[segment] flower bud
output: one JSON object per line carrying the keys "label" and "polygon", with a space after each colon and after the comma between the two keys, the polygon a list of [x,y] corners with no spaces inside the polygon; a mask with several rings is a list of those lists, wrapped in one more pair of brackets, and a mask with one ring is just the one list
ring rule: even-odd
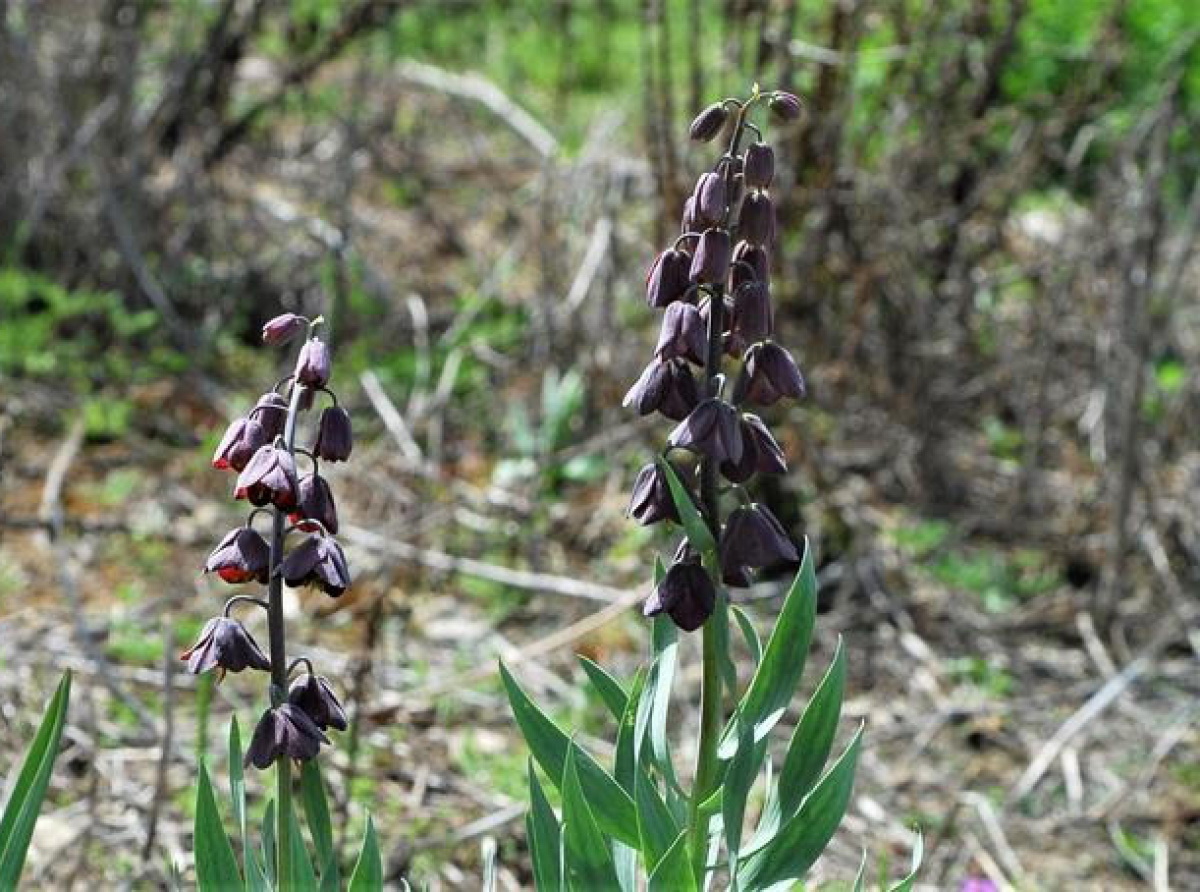
{"label": "flower bud", "polygon": [[705,231],[700,238],[699,244],[693,257],[689,273],[690,281],[697,283],[723,283],[728,272],[730,257],[730,240],[729,233],[723,229],[712,228]]}
{"label": "flower bud", "polygon": [[[650,525],[665,519],[680,524],[680,518],[663,469],[657,462],[651,462],[641,469],[636,478],[627,513],[642,525]],[[689,495],[696,501],[689,490]]]}
{"label": "flower bud", "polygon": [[698,222],[703,225],[715,226],[723,222],[725,212],[727,195],[724,175],[714,172],[702,174],[693,192],[694,212]]}
{"label": "flower bud", "polygon": [[766,188],[770,186],[774,173],[774,153],[772,148],[766,143],[760,141],[754,143],[747,147],[744,157],[743,172],[745,186],[757,188]]}
{"label": "flower bud", "polygon": [[746,241],[739,241],[733,252],[732,261],[731,287],[735,292],[747,282],[756,281],[769,286],[769,265],[767,253],[763,247],[751,244]]}
{"label": "flower bud", "polygon": [[223,671],[240,672],[247,668],[270,671],[270,661],[241,623],[236,620],[223,616],[210,619],[203,628],[195,644],[181,655],[180,659],[186,661],[190,672],[198,674],[217,668]]}
{"label": "flower bud", "polygon": [[706,108],[697,115],[690,126],[689,135],[691,139],[700,142],[708,142],[718,135],[725,124],[728,113],[723,103],[714,103]]}
{"label": "flower bud", "polygon": [[774,240],[776,224],[773,204],[768,196],[760,191],[748,193],[742,204],[738,220],[738,231],[740,236],[749,243],[757,245],[770,245]]}
{"label": "flower bud", "polygon": [[350,586],[350,575],[342,549],[332,537],[319,534],[310,534],[302,543],[291,550],[283,560],[280,570],[285,582],[293,588],[308,585],[319,588],[332,597],[339,597]]}
{"label": "flower bud", "polygon": [[[698,230],[700,226],[697,216],[695,197],[690,195],[685,202],[681,222],[681,233],[693,232]],[[690,242],[695,240],[694,238],[686,240]]]}
{"label": "flower bud", "polygon": [[795,120],[802,114],[803,108],[801,101],[796,95],[781,91],[776,91],[769,100],[768,105],[769,109],[777,119],[783,122],[787,122]]}
{"label": "flower bud", "polygon": [[323,341],[314,337],[305,342],[298,355],[295,370],[295,378],[298,383],[314,388],[319,388],[326,385],[331,375],[331,358],[328,348]]}
{"label": "flower bud", "polygon": [[287,450],[270,444],[261,447],[239,475],[234,494],[236,499],[246,499],[259,508],[271,503],[285,511],[296,504],[296,475],[294,459]]}
{"label": "flower bud", "polygon": [[299,479],[297,490],[297,505],[290,517],[299,529],[310,532],[315,531],[315,525],[303,523],[306,519],[317,520],[329,534],[335,534],[339,531],[336,507],[332,492],[325,478],[314,472]]}
{"label": "flower bud", "polygon": [[649,272],[646,283],[646,301],[649,306],[655,308],[664,308],[673,302],[683,299],[690,285],[688,275],[692,257],[683,251],[671,248],[659,254]]}
{"label": "flower bud", "polygon": [[277,707],[268,708],[261,717],[245,753],[244,764],[264,770],[281,757],[287,757],[299,761],[307,761],[317,757],[321,744],[329,744],[329,740],[306,713],[294,704],[285,703]]}
{"label": "flower bud", "polygon": [[283,434],[289,406],[287,400],[275,391],[270,391],[260,397],[251,414],[262,426],[265,436],[265,442],[270,442]]}
{"label": "flower bud", "polygon": [[733,307],[730,323],[730,330],[742,349],[747,346],[769,337],[773,328],[773,312],[767,286],[761,282],[752,281],[744,284],[735,290],[733,297]]}
{"label": "flower bud", "polygon": [[669,360],[675,358],[685,359],[698,365],[703,365],[707,344],[707,331],[696,306],[681,302],[675,302],[668,306],[664,315],[655,354],[661,360]]}
{"label": "flower bud", "polygon": [[302,317],[292,313],[284,313],[273,318],[263,325],[262,338],[264,342],[272,346],[284,344],[291,340],[303,330],[307,324],[307,320]]}
{"label": "flower bud", "polygon": [[743,444],[737,411],[729,404],[715,397],[704,400],[681,422],[674,429],[667,440],[671,446],[684,449],[722,461],[737,463],[742,459]]}
{"label": "flower bud", "polygon": [[680,629],[690,632],[700,628],[712,613],[715,605],[715,591],[711,578],[697,558],[677,561],[669,568],[644,605],[643,612],[646,617],[654,617],[665,611]]}
{"label": "flower bud", "polygon": [[266,585],[269,578],[269,547],[260,534],[250,527],[244,526],[230,531],[221,541],[209,556],[204,567],[204,572],[215,572],[223,580],[230,583],[242,583],[254,580]]}
{"label": "flower bud", "polygon": [[772,342],[754,344],[746,353],[743,368],[735,389],[735,402],[747,401],[763,406],[770,406],[783,397],[802,398],[805,394],[805,385],[801,372],[789,352]]}
{"label": "flower bud", "polygon": [[310,672],[295,680],[291,685],[288,692],[288,702],[299,709],[312,720],[315,725],[323,731],[331,727],[344,732],[349,725],[343,708],[325,677]]}
{"label": "flower bud", "polygon": [[685,363],[676,360],[664,361],[656,359],[644,369],[642,374],[624,397],[623,403],[625,407],[634,407],[640,416],[658,411],[671,420],[681,421],[694,409],[698,401],[698,395],[695,379]]}
{"label": "flower bud", "polygon": [[318,458],[331,462],[346,461],[350,456],[352,449],[352,432],[350,418],[346,410],[338,406],[329,406],[322,411],[319,422],[317,436],[313,450]]}

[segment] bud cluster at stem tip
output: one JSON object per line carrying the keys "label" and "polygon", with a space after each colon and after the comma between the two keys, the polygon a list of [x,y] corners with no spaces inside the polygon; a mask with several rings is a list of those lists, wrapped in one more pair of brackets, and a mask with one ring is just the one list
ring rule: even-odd
{"label": "bud cluster at stem tip", "polygon": [[[263,342],[273,346],[286,344],[307,330],[292,374],[258,400],[248,414],[230,423],[212,459],[213,468],[237,473],[233,497],[256,506],[243,523],[226,534],[208,557],[204,569],[230,584],[256,583],[268,586],[268,600],[242,595],[229,599],[222,614],[207,621],[196,643],[181,655],[191,672],[240,672],[248,668],[272,673],[272,704],[263,712],[246,753],[246,762],[264,770],[282,756],[301,761],[313,758],[327,741],[325,729],[346,730],[346,715],[326,677],[317,675],[306,656],[287,663],[281,597],[282,585],[315,587],[336,598],[350,586],[350,573],[344,553],[334,537],[339,526],[332,488],[320,473],[319,462],[345,462],[353,449],[350,417],[327,386],[333,370],[329,348],[314,332],[320,322],[287,312],[266,322],[262,332]],[[233,607],[244,602],[267,610],[271,644],[267,655],[240,621],[229,616]],[[319,393],[330,401],[320,412],[310,450],[294,446],[299,416],[314,406]],[[274,519],[270,543],[253,526],[256,515],[268,512]],[[285,551],[287,536],[293,531],[306,534],[299,544]],[[297,452],[312,466],[304,476],[297,469]],[[287,684],[300,664],[307,668]]]}
{"label": "bud cluster at stem tip", "polygon": [[[727,99],[704,108],[690,125],[691,139],[706,143],[727,132],[728,146],[713,168],[700,176],[684,207],[679,238],[655,257],[646,280],[646,303],[664,314],[653,358],[623,400],[641,415],[657,412],[678,423],[667,438],[668,450],[683,450],[699,456],[700,495],[674,462],[670,465],[716,537],[720,579],[726,586],[747,587],[752,571],[799,560],[798,550],[768,507],[750,501],[741,487],[756,474],[784,474],[787,466],[782,449],[762,419],[748,408],[772,406],[781,399],[805,396],[805,382],[791,353],[774,341],[774,313],[770,296],[769,257],[776,238],[776,212],[769,190],[775,178],[775,154],[749,116],[756,105],[764,103],[777,121],[798,119],[803,107],[797,96],[780,91],[760,93],[756,87],[749,100]],[[714,608],[714,581],[698,554],[684,541],[664,577],[644,606],[647,616],[666,613],[685,631],[701,627]],[[629,515],[642,524],[680,520],[662,462],[650,462],[638,474],[629,508]],[[723,522],[720,515],[718,483],[722,476],[744,502]],[[723,363],[727,358],[740,364],[727,394]],[[742,150],[742,141],[752,131],[755,139]]]}

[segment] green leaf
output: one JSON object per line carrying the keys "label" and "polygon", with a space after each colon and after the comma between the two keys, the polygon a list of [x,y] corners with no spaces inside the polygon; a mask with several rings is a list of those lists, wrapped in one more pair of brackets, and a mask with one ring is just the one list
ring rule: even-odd
{"label": "green leaf", "polygon": [[231,717],[228,746],[231,795],[235,822],[237,826],[241,845],[246,886],[250,892],[269,892],[269,884],[253,848],[250,844],[247,825],[245,784],[243,764],[243,752],[240,735],[240,728],[236,715]]}
{"label": "green leaf", "polygon": [[861,725],[843,754],[807,797],[800,808],[761,849],[753,851],[748,847],[738,867],[739,885],[745,888],[766,888],[789,881],[799,881],[822,853],[839,825],[849,802],[862,735]]}
{"label": "green leaf", "polygon": [[47,792],[68,711],[71,682],[71,672],[66,672],[62,677],[44,713],[36,733],[23,761],[11,794],[0,820],[0,889],[17,889],[29,845]]}
{"label": "green leaf", "polygon": [[564,888],[562,878],[562,851],[561,828],[537,777],[531,758],[528,764],[530,795],[530,809],[527,815],[527,832],[536,889],[540,892],[561,892]]}
{"label": "green leaf", "polygon": [[679,833],[681,828],[664,801],[653,781],[640,765],[635,780],[634,792],[637,814],[640,849],[648,867],[656,864],[666,853]]}
{"label": "green leaf", "polygon": [[[730,642],[729,611],[729,599],[724,587],[718,584],[716,588],[716,594],[713,613],[707,621],[712,627],[719,670],[725,689],[730,692],[738,690],[737,669],[732,658],[732,650]],[[719,578],[719,566],[714,559],[710,571],[715,579]]]}
{"label": "green leaf", "polygon": [[276,880],[276,872],[275,804],[273,798],[267,802],[264,812],[261,840],[264,870],[270,887],[274,888]]}
{"label": "green leaf", "polygon": [[[806,539],[801,567],[790,588],[781,612],[756,671],[739,707],[741,715],[755,727],[755,740],[764,738],[783,715],[803,673],[816,616],[816,581],[811,547]],[[735,744],[729,738],[728,728],[721,749],[723,759],[732,756]]]}
{"label": "green leaf", "polygon": [[911,892],[923,859],[923,836],[918,832],[915,841],[909,874],[896,884],[890,888],[889,892]]}
{"label": "green leaf", "polygon": [[563,801],[563,835],[567,873],[572,888],[580,891],[616,889],[620,886],[608,843],[593,814],[580,781],[580,776],[576,768],[577,755],[583,752],[571,741],[565,756],[562,779],[560,785]]}
{"label": "green leaf", "polygon": [[372,818],[368,814],[366,830],[358,858],[350,878],[347,892],[380,892],[383,888],[383,866]]}
{"label": "green leaf", "polygon": [[867,854],[864,849],[862,856],[859,869],[858,869],[852,890],[852,892],[866,892],[865,885],[865,876],[867,864]]}
{"label": "green leaf", "polygon": [[593,661],[582,655],[577,655],[580,664],[585,671],[597,692],[615,719],[619,721],[625,711],[628,695],[620,683],[609,673]]}
{"label": "green leaf", "polygon": [[[567,735],[532,702],[502,662],[499,668],[515,718],[534,757],[549,777],[557,783],[562,777],[567,755],[572,746]],[[594,811],[595,819],[604,832],[629,845],[637,846],[635,810],[632,799],[610,774],[581,749],[577,758],[577,771],[588,802]]]}
{"label": "green leaf", "polygon": [[665,475],[674,502],[689,542],[703,556],[716,553],[716,544],[711,530],[700,514],[693,500],[677,475],[672,465],[660,455],[657,460]]}
{"label": "green leaf", "polygon": [[321,866],[321,888],[341,889],[327,797],[318,760],[314,758],[303,763],[301,770],[300,787],[306,818],[317,856],[317,864]]}
{"label": "green leaf", "polygon": [[845,664],[843,644],[840,636],[833,660],[813,695],[793,733],[780,773],[778,789],[780,812],[783,819],[790,818],[819,777],[833,744],[840,716],[845,678]]}
{"label": "green leaf", "polygon": [[677,837],[650,873],[647,886],[647,892],[696,892],[696,882],[688,859],[687,834],[684,830]]}
{"label": "green leaf", "polygon": [[760,638],[750,618],[741,607],[731,605],[730,609],[740,629],[752,656],[752,661],[756,667],[760,663],[762,654],[762,646]]}
{"label": "green leaf", "polygon": [[[746,802],[765,754],[766,740],[756,743],[754,739],[753,726],[735,718],[738,730],[737,737],[738,744],[736,752],[730,761],[722,787],[722,811],[726,843],[730,860],[736,862],[740,849]],[[732,888],[736,890],[736,878]]]}
{"label": "green leaf", "polygon": [[614,760],[614,778],[632,797],[634,785],[635,773],[639,755],[636,745],[636,723],[647,675],[644,670],[640,670],[635,677],[631,691],[627,699],[626,707],[621,717]]}
{"label": "green leaf", "polygon": [[317,892],[316,875],[295,814],[291,812],[288,817],[289,843],[290,847],[293,888],[301,892]]}
{"label": "green leaf", "polygon": [[202,761],[199,768],[194,829],[194,843],[197,884],[199,889],[220,892],[242,888],[242,880],[232,848],[221,821],[206,766]]}
{"label": "green leaf", "polygon": [[620,892],[638,892],[638,869],[639,855],[638,850],[617,841],[613,841],[612,846],[613,860]]}

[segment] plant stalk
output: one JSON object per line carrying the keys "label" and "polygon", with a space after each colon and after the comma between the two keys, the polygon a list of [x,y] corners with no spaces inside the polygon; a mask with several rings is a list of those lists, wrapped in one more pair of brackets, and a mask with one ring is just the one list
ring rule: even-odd
{"label": "plant stalk", "polygon": [[[273,707],[278,707],[286,700],[288,665],[286,655],[286,637],[282,598],[283,580],[279,569],[284,556],[284,545],[287,516],[285,511],[274,506],[270,559],[271,572],[268,591],[268,626],[271,669],[270,699]],[[276,870],[277,888],[288,891],[292,885],[292,870],[290,845],[292,802],[292,783],[289,758],[283,757],[276,760]],[[294,382],[284,432],[284,446],[294,459],[295,429],[302,387]]]}

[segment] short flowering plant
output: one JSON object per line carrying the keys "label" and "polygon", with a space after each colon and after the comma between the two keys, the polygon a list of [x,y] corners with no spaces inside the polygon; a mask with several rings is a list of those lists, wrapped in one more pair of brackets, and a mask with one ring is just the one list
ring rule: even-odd
{"label": "short flowering plant", "polygon": [[[318,754],[332,742],[327,732],[347,730],[347,716],[329,679],[316,673],[311,659],[302,655],[289,660],[282,600],[284,586],[314,588],[336,599],[352,585],[348,562],[336,538],[338,517],[332,489],[320,472],[320,464],[348,461],[352,450],[351,418],[327,386],[333,370],[330,349],[316,334],[321,321],[287,313],[270,320],[263,328],[263,342],[277,347],[306,333],[292,373],[259,399],[247,415],[230,423],[213,457],[213,468],[234,474],[233,498],[254,506],[242,524],[227,532],[205,561],[204,570],[225,583],[238,586],[266,586],[266,598],[240,593],[228,599],[221,613],[207,621],[194,644],[181,655],[191,673],[256,671],[268,674],[266,705],[244,750],[236,718],[230,725],[229,754],[233,809],[243,851],[240,865],[221,821],[207,769],[201,764],[196,801],[195,852],[197,885],[200,890],[335,890],[341,888],[339,865]],[[275,770],[275,797],[267,804],[261,848],[249,844],[244,767]],[[382,862],[369,817],[366,835],[348,886],[357,891],[382,889]],[[269,646],[264,650],[233,612],[254,607],[266,613]],[[316,857],[312,859],[295,816],[293,766],[299,766],[299,789]],[[316,421],[310,450],[296,446],[301,418],[316,407],[319,399],[326,402]],[[254,528],[255,520],[265,514],[270,518],[267,537]],[[302,474],[296,456],[308,467]]]}
{"label": "short flowering plant", "polygon": [[[805,381],[791,353],[776,341],[768,271],[777,226],[771,191],[775,173],[775,153],[751,117],[764,106],[780,121],[794,120],[802,112],[799,99],[781,91],[763,93],[756,87],[747,99],[726,99],[703,110],[691,124],[690,137],[704,143],[726,134],[727,144],[712,170],[701,175],[683,210],[680,235],[653,260],[646,282],[646,303],[664,314],[653,357],[625,396],[625,405],[643,416],[658,412],[676,424],[667,437],[667,449],[637,473],[628,512],[639,524],[675,523],[685,532],[668,567],[658,562],[643,613],[653,620],[653,661],[626,684],[586,659],[582,668],[619,725],[611,769],[601,764],[535,705],[513,675],[500,666],[511,707],[536,762],[561,795],[561,811],[555,814],[531,761],[527,836],[538,890],[705,890],[721,882],[740,892],[789,888],[802,881],[836,831],[850,800],[862,735],[861,727],[827,768],[839,722],[846,668],[841,644],[801,715],[779,762],[768,751],[770,737],[788,710],[803,672],[816,617],[816,579],[811,546],[798,547],[767,505],[753,500],[745,487],[756,475],[786,473],[785,453],[758,412],[805,395]],[[669,717],[682,633],[698,632],[703,642],[700,723],[690,789],[676,770]],[[783,567],[797,569],[774,628],[765,642],[729,592],[750,586],[757,572]],[[749,683],[742,691],[731,648],[731,616],[750,653]],[[755,811],[751,794],[761,778],[763,805]],[[893,889],[911,888],[911,875]]]}

